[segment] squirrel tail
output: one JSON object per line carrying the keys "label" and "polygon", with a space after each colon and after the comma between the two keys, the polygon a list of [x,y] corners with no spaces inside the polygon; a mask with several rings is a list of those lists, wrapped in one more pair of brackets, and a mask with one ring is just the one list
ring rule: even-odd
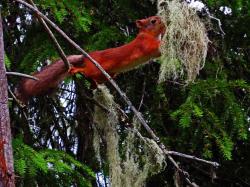
{"label": "squirrel tail", "polygon": [[[39,79],[40,80],[35,80],[24,78],[22,78],[20,82],[16,88],[15,91],[16,98],[23,104],[26,104],[31,97],[40,95],[44,94],[48,94],[52,92],[58,85],[63,79],[71,75],[68,73],[68,69],[65,66],[64,62],[61,60],[57,60],[57,61],[47,66],[39,72],[32,74],[35,77]],[[75,67],[79,67],[84,66],[84,57],[81,55],[71,55],[67,57],[67,58],[70,64]]]}

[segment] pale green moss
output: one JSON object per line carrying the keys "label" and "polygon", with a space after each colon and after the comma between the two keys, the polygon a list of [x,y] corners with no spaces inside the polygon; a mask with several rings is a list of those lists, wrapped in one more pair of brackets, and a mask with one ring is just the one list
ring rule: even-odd
{"label": "pale green moss", "polygon": [[[206,29],[203,23],[197,15],[196,11],[193,9],[188,7],[188,5],[184,2],[165,0],[158,0],[158,12],[166,26],[166,32],[162,40],[160,48],[162,55],[160,59],[162,65],[161,66],[159,76],[159,82],[163,82],[170,78],[175,79],[185,76],[186,82],[190,82],[194,81],[198,74],[200,70],[204,65],[207,53],[207,48],[209,40],[206,33]],[[162,6],[160,6],[160,2]]]}
{"label": "pale green moss", "polygon": [[94,91],[94,98],[104,105],[109,109],[109,112],[105,112],[105,111],[96,106],[94,114],[94,146],[98,156],[98,160],[101,160],[100,153],[101,145],[104,141],[106,146],[105,149],[106,155],[101,155],[102,156],[106,156],[109,166],[109,174],[110,178],[111,186],[116,187],[120,186],[123,187],[133,187],[144,186],[146,179],[150,176],[159,172],[166,166],[165,161],[165,156],[162,151],[154,141],[144,137],[140,135],[138,129],[140,129],[139,124],[134,120],[133,124],[134,128],[128,129],[124,132],[122,132],[125,137],[121,138],[118,133],[119,125],[118,114],[116,108],[117,104],[114,102],[113,97],[105,86],[98,86],[98,90]]}

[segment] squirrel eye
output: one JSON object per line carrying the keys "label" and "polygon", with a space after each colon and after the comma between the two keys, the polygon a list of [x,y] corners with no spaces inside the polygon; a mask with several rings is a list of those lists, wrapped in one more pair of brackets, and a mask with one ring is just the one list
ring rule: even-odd
{"label": "squirrel eye", "polygon": [[154,19],[150,21],[152,22],[150,23],[155,24],[157,20],[155,19]]}

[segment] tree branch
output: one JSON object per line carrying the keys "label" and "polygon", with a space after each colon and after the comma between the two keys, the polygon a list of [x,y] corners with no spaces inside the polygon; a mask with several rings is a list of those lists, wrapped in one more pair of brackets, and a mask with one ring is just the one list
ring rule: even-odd
{"label": "tree branch", "polygon": [[216,162],[213,162],[198,158],[194,156],[181,153],[173,151],[168,151],[168,154],[171,155],[177,156],[185,158],[190,159],[201,162],[211,165],[215,167],[217,167],[220,165]]}
{"label": "tree branch", "polygon": [[25,106],[22,102],[17,99],[15,95],[9,87],[8,86],[8,90],[10,94],[12,97],[20,107],[21,108],[23,109]]}
{"label": "tree branch", "polygon": [[137,110],[140,111],[141,108],[143,104],[145,93],[146,84],[146,80],[145,77],[143,83],[142,94],[140,104]]}
{"label": "tree branch", "polygon": [[[82,93],[86,100],[88,100],[88,101],[93,103],[95,105],[99,107],[106,112],[107,112],[111,111],[105,106],[99,102],[95,99],[88,96],[86,94]],[[66,89],[62,88],[60,90],[68,92],[75,94],[76,94],[76,92]]]}
{"label": "tree branch", "polygon": [[[41,16],[38,15],[40,14],[36,14],[37,17],[40,22],[44,27],[46,31],[50,37],[54,44],[60,56],[64,63],[66,68],[68,69],[72,66],[71,65],[68,60],[65,54],[57,40],[52,32],[46,23]],[[36,5],[34,4],[33,0],[28,0],[28,3],[29,1],[31,5],[37,9]]]}
{"label": "tree branch", "polygon": [[38,81],[39,79],[33,76],[21,73],[15,72],[6,72],[6,75],[13,75],[22,77],[32,79]]}
{"label": "tree branch", "polygon": [[222,24],[220,19],[215,17],[212,15],[211,14],[207,8],[204,9],[210,19],[216,20],[218,23],[219,28],[223,36],[226,34],[223,30],[222,28]]}

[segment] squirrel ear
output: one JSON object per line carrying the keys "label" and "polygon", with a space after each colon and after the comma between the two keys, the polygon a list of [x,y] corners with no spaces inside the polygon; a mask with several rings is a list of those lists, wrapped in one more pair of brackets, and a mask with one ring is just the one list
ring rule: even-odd
{"label": "squirrel ear", "polygon": [[139,27],[139,29],[143,27],[143,25],[144,25],[142,20],[136,20],[136,25],[138,29]]}

